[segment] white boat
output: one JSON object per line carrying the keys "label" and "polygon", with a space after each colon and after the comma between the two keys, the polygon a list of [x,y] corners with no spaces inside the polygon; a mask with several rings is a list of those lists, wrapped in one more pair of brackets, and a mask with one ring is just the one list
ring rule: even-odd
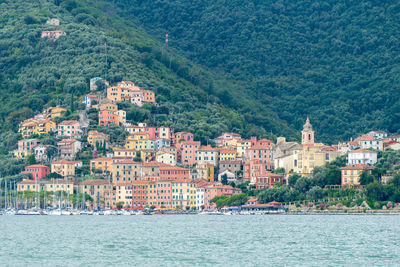
{"label": "white boat", "polygon": [[61,210],[53,210],[49,212],[48,215],[55,216],[61,216]]}
{"label": "white boat", "polygon": [[127,216],[133,215],[128,211],[124,211],[123,210],[122,215]]}
{"label": "white boat", "polygon": [[61,215],[68,216],[72,215],[72,213],[70,211],[66,210],[62,210],[61,213]]}

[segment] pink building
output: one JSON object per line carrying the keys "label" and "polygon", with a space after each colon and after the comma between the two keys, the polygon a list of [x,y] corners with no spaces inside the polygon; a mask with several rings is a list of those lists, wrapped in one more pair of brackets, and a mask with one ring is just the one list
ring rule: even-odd
{"label": "pink building", "polygon": [[260,176],[263,176],[267,174],[267,165],[264,163],[258,160],[251,160],[245,164],[244,163],[243,175],[243,179],[246,181],[250,181],[252,185],[256,183],[256,178]]}
{"label": "pink building", "polygon": [[271,170],[271,166],[273,161],[272,156],[272,147],[270,146],[256,144],[250,148],[246,150],[247,158],[249,160],[256,160],[261,162],[265,164],[266,165],[268,170]]}
{"label": "pink building", "polygon": [[148,194],[149,186],[150,182],[146,181],[133,181],[132,184],[132,207],[143,207],[147,205],[148,203]]}
{"label": "pink building", "polygon": [[50,169],[48,166],[42,165],[31,165],[25,167],[25,173],[31,173],[32,175],[32,179],[35,180],[39,180],[45,177],[50,173]]}
{"label": "pink building", "polygon": [[181,142],[176,144],[176,145],[178,149],[178,159],[182,164],[191,166],[195,164],[197,162],[198,150],[199,149],[201,145],[199,141],[183,141]]}
{"label": "pink building", "polygon": [[65,35],[67,34],[63,31],[58,30],[54,31],[43,31],[41,35],[41,38],[45,38],[46,37],[55,41],[56,40],[60,37]]}
{"label": "pink building", "polygon": [[150,206],[154,206],[158,209],[171,209],[172,207],[172,185],[171,181],[160,181],[156,182],[153,182],[149,183],[148,194],[148,203]]}
{"label": "pink building", "polygon": [[216,196],[220,196],[224,195],[230,197],[230,196],[242,193],[241,189],[237,188],[233,188],[233,187],[229,185],[213,184],[205,187],[204,200],[204,206],[206,210],[213,209],[215,209],[215,203],[210,203],[210,199],[211,200]]}
{"label": "pink building", "polygon": [[276,182],[277,183],[284,184],[285,182],[284,176],[281,174],[276,174],[269,172],[264,175],[256,177],[256,189],[259,190],[265,188],[270,188],[274,186]]}
{"label": "pink building", "polygon": [[40,143],[39,139],[25,139],[18,141],[18,149],[14,151],[14,156],[18,157],[19,158],[23,158],[34,152],[34,147],[35,147],[40,144]]}
{"label": "pink building", "polygon": [[172,140],[174,132],[173,128],[169,127],[145,127],[144,130],[145,133],[149,134],[149,138],[152,139],[159,139],[159,138],[163,139]]}
{"label": "pink building", "polygon": [[172,181],[171,180],[189,179],[190,177],[190,170],[188,169],[176,166],[170,166],[165,164],[159,167],[160,176],[159,174],[160,180]]}
{"label": "pink building", "polygon": [[67,120],[60,122],[57,127],[58,132],[57,135],[58,136],[73,137],[80,138],[81,134],[80,124],[79,121],[73,120]]}
{"label": "pink building", "polygon": [[181,140],[188,141],[194,141],[194,137],[193,133],[187,132],[177,132],[176,134],[175,132],[173,143],[177,143]]}

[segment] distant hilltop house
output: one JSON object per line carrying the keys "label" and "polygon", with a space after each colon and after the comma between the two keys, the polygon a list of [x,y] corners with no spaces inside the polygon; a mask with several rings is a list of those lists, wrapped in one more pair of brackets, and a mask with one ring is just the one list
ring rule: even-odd
{"label": "distant hilltop house", "polygon": [[43,31],[41,35],[41,38],[46,38],[46,37],[53,40],[54,41],[58,39],[60,37],[66,35],[66,33],[65,32],[60,30],[55,30],[57,31]]}
{"label": "distant hilltop house", "polygon": [[60,20],[56,18],[51,18],[47,20],[46,23],[46,24],[51,25],[59,26],[60,24]]}

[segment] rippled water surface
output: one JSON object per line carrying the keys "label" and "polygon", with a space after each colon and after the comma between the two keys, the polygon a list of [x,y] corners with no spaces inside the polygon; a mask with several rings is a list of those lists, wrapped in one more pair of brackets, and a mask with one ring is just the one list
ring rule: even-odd
{"label": "rippled water surface", "polygon": [[400,265],[400,216],[289,216],[284,215],[270,216],[193,216],[174,215],[168,216],[0,216],[0,266],[15,266],[66,266],[86,265],[91,266],[131,266],[135,265],[146,266],[218,265],[245,266],[341,266],[345,265],[374,266]]}

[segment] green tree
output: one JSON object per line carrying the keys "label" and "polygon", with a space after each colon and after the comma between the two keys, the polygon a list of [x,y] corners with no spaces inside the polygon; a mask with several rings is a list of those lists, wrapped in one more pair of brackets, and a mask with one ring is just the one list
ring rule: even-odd
{"label": "green tree", "polygon": [[361,185],[367,185],[374,182],[375,181],[374,176],[371,175],[369,170],[363,170],[360,176],[359,181]]}
{"label": "green tree", "polygon": [[227,185],[228,183],[228,176],[225,174],[224,173],[221,177],[221,182],[223,185]]}

